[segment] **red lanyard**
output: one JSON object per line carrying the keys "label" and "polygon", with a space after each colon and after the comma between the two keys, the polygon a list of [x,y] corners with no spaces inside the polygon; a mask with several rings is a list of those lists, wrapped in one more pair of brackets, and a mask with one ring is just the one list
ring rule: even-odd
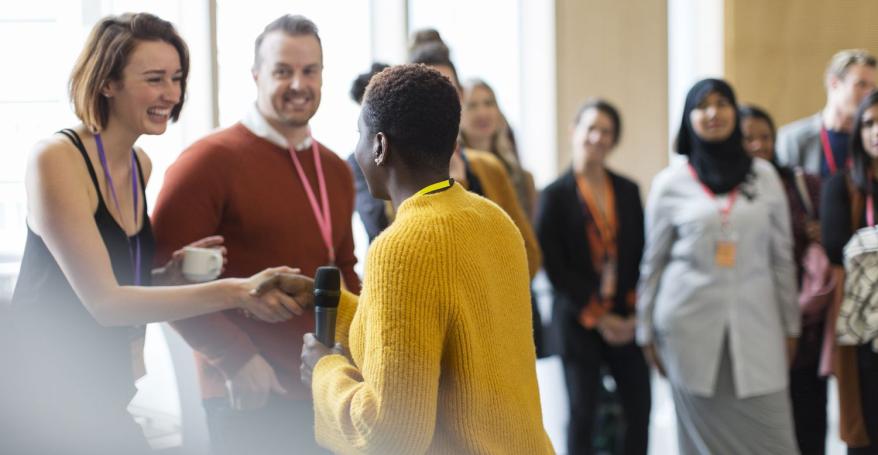
{"label": "red lanyard", "polygon": [[323,171],[317,142],[308,134],[311,141],[311,146],[318,182],[321,199],[321,203],[318,204],[314,191],[303,169],[294,147],[290,146],[290,154],[298,174],[306,193],[316,221],[318,225],[321,235],[328,252],[330,265],[335,263],[335,253],[332,238],[332,233],[331,216],[325,179]]}
{"label": "red lanyard", "polygon": [[[820,132],[820,136],[824,155],[830,175],[836,173],[837,167],[828,134],[826,128],[821,126]],[[848,160],[847,166],[851,160]]]}
{"label": "red lanyard", "polygon": [[[728,200],[726,206],[720,208],[721,224],[724,227],[728,225],[729,216],[737,196],[737,186],[728,193]],[[695,170],[691,164],[687,165],[693,177],[701,186],[707,195],[713,199],[716,199],[716,194],[699,179]]]}

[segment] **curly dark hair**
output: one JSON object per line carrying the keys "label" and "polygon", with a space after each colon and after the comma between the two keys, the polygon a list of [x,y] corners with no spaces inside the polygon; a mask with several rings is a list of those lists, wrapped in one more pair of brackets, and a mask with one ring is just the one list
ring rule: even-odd
{"label": "curly dark hair", "polygon": [[422,64],[407,64],[388,68],[372,77],[363,100],[363,119],[370,133],[383,132],[399,154],[403,163],[411,169],[429,169],[433,171],[447,172],[451,156],[455,148],[460,119],[461,107],[458,93],[448,80],[437,71]]}
{"label": "curly dark hair", "polygon": [[381,62],[376,62],[371,65],[371,67],[369,71],[359,74],[353,81],[349,92],[352,100],[358,104],[361,104],[367,86],[372,77],[390,66]]}

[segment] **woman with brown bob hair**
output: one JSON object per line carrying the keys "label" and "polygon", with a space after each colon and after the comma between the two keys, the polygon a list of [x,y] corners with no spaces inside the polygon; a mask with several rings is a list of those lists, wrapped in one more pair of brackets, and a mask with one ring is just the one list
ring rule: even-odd
{"label": "woman with brown bob hair", "polygon": [[[148,450],[142,434],[125,408],[135,392],[134,380],[142,375],[143,323],[173,320],[234,308],[245,310],[266,321],[281,321],[303,311],[293,300],[275,289],[261,298],[250,293],[263,279],[292,269],[273,268],[247,279],[228,279],[176,287],[188,283],[181,273],[183,250],[178,251],[165,267],[152,270],[154,241],[147,212],[144,189],[152,168],[148,156],[134,143],[141,134],[163,134],[169,121],[177,119],[183,106],[189,63],[187,46],[170,23],[147,13],[105,17],[95,25],[72,71],[69,94],[81,124],[40,141],[29,156],[25,181],[28,198],[27,242],[10,310],[11,359],[16,368],[7,371],[0,435],[10,453],[46,453],[131,454]],[[221,236],[195,241],[194,246],[223,249]]]}

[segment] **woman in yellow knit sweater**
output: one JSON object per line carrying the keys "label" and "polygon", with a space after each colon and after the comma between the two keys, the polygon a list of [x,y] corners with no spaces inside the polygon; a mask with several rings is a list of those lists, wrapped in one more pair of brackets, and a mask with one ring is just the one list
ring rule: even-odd
{"label": "woman in yellow knit sweater", "polygon": [[[543,427],[535,367],[535,355],[532,334],[528,266],[522,239],[509,217],[494,203],[468,192],[448,178],[448,166],[459,124],[460,106],[456,90],[437,72],[422,65],[404,65],[388,69],[371,79],[359,122],[360,138],[355,155],[374,197],[391,200],[397,209],[396,221],[373,242],[366,260],[365,279],[361,297],[344,292],[339,309],[337,337],[350,352],[337,345],[332,351],[307,334],[303,351],[303,380],[312,382],[318,443],[336,453],[413,454],[546,454],[554,452]],[[306,278],[285,287],[299,298],[306,298],[311,288]]]}

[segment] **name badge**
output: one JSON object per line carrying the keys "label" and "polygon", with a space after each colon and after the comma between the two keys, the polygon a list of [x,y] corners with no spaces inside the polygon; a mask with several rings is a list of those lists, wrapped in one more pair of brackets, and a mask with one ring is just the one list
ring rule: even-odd
{"label": "name badge", "polygon": [[736,243],[730,240],[721,240],[717,242],[716,248],[715,263],[718,267],[731,268],[735,266],[736,247]]}

